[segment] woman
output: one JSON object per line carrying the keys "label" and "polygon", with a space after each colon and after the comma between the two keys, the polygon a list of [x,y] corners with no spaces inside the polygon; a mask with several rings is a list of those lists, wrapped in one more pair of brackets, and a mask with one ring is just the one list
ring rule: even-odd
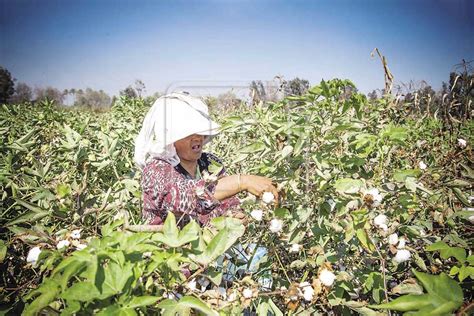
{"label": "woman", "polygon": [[265,192],[272,192],[277,200],[278,194],[270,179],[264,177],[249,175],[228,175],[223,167],[216,178],[210,175],[209,168],[212,164],[222,166],[222,162],[213,155],[202,151],[203,146],[211,140],[218,132],[219,125],[212,121],[209,116],[207,106],[199,99],[183,93],[174,93],[158,98],[145,117],[142,128],[136,140],[135,149],[135,161],[142,170],[143,210],[143,216],[149,224],[155,225],[162,224],[169,212],[173,212],[183,225],[192,217],[202,225],[207,223],[211,218],[224,215],[242,218],[239,200],[235,195],[240,192],[246,191],[260,197]]}

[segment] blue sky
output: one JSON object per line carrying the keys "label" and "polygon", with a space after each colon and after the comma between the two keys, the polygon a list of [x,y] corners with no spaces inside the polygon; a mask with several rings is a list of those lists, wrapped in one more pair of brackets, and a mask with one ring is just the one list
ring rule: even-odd
{"label": "blue sky", "polygon": [[145,83],[148,93],[165,90],[170,83],[178,81],[233,81],[270,80],[276,75],[283,75],[287,80],[298,76],[316,84],[322,79],[345,78],[352,80],[363,93],[383,86],[383,73],[380,61],[370,57],[371,51],[377,46],[387,58],[396,82],[403,82],[424,80],[437,89],[446,81],[453,66],[463,59],[474,60],[474,3],[468,0],[353,1],[205,1],[43,0],[0,0],[0,64],[8,69],[17,80],[33,86],[53,86],[60,89],[89,87],[115,94],[139,78]]}

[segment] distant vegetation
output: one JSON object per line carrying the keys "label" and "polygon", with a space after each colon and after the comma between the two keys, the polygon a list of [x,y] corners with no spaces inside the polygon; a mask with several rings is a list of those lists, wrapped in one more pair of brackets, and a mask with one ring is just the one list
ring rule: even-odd
{"label": "distant vegetation", "polygon": [[[305,79],[284,80],[277,77],[277,86],[258,81],[250,82],[250,100],[245,103],[230,92],[206,100],[223,129],[213,141],[211,150],[225,162],[229,173],[257,174],[274,179],[282,191],[279,206],[272,204],[272,197],[257,198],[248,193],[239,196],[248,219],[247,226],[232,218],[218,218],[202,228],[194,220],[181,229],[170,214],[161,230],[142,225],[140,175],[133,162],[134,140],[155,97],[145,97],[144,83],[126,87],[116,99],[94,89],[59,91],[53,88],[33,90],[24,84],[16,84],[7,70],[1,68],[0,152],[0,313],[32,315],[43,314],[60,315],[120,315],[175,314],[242,315],[245,309],[261,315],[352,315],[386,315],[388,310],[394,315],[470,315],[473,311],[474,254],[472,248],[474,214],[474,170],[473,75],[469,63],[463,63],[438,93],[425,85],[396,87],[392,95],[391,75],[386,75],[386,89],[364,96],[350,80],[332,79],[311,87]],[[67,108],[58,105],[65,95],[74,95],[76,106]],[[232,274],[231,282],[227,279],[224,270]]]}

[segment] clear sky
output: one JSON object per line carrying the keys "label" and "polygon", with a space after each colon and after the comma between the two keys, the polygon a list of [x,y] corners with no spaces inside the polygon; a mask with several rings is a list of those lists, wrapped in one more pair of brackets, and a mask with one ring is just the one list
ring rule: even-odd
{"label": "clear sky", "polygon": [[145,83],[148,93],[163,91],[172,82],[183,80],[230,80],[235,81],[270,80],[277,74],[289,79],[298,76],[316,84],[321,80],[337,77],[351,79],[363,93],[383,86],[383,73],[380,61],[370,57],[371,51],[377,46],[387,58],[396,82],[403,82],[424,80],[437,89],[446,81],[453,66],[463,59],[474,60],[474,1],[468,0],[392,0],[280,1],[159,1],[125,0],[0,0],[0,64],[8,69],[17,80],[33,86],[53,86],[60,89],[89,87],[115,94],[139,78]]}

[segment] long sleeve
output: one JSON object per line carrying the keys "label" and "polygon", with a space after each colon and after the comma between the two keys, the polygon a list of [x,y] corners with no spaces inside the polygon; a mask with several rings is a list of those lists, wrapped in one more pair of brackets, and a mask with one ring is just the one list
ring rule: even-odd
{"label": "long sleeve", "polygon": [[171,211],[179,218],[184,215],[197,219],[202,223],[206,223],[211,217],[222,215],[224,212],[218,208],[222,204],[212,196],[215,189],[215,185],[207,185],[204,179],[195,180],[193,179],[188,179],[178,172],[168,163],[162,160],[156,159],[146,165],[143,171],[142,179],[143,199],[143,216],[149,224],[161,224],[167,216],[168,211]]}

